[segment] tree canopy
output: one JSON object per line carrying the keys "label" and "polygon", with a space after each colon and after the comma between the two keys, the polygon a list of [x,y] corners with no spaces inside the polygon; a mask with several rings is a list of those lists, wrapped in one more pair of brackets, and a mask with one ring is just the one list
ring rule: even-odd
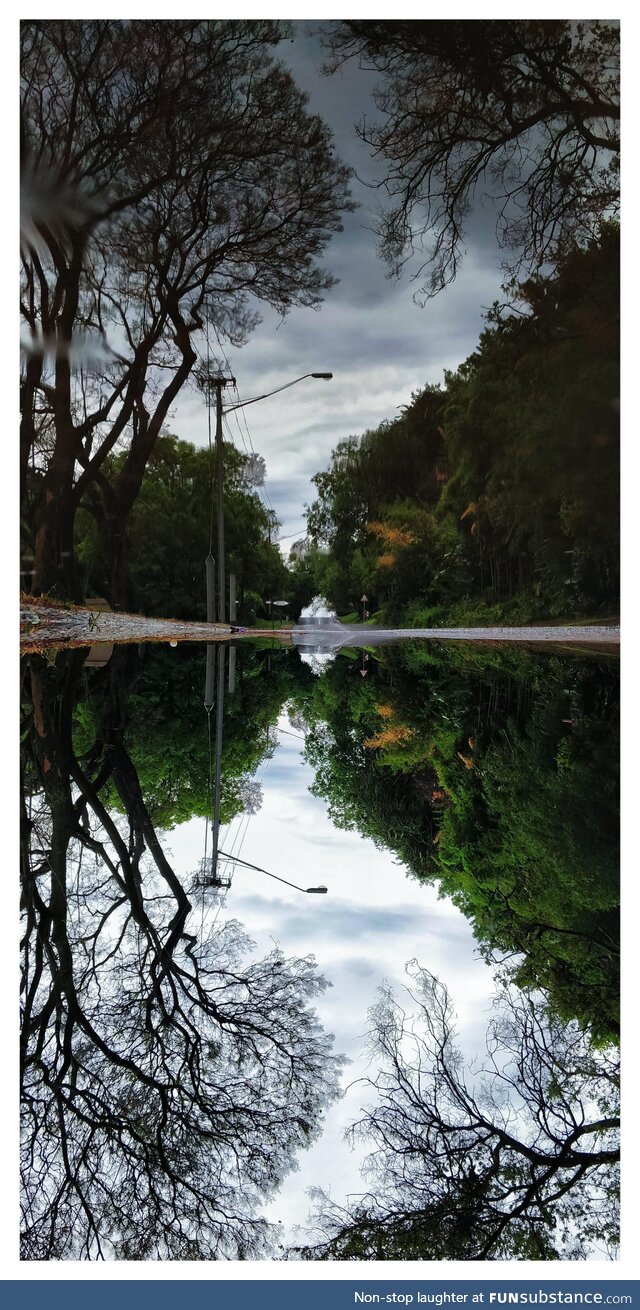
{"label": "tree canopy", "polygon": [[616,225],[606,225],[586,250],[571,250],[552,277],[534,277],[521,286],[515,303],[493,307],[476,351],[454,372],[445,374],[444,388],[428,386],[414,396],[402,416],[372,431],[340,441],[333,452],[330,467],[314,476],[318,496],[308,511],[309,534],[326,549],[318,561],[318,585],[341,614],[352,610],[363,589],[387,622],[413,627],[462,622],[475,613],[516,621],[603,611],[616,614],[619,600],[619,233]]}
{"label": "tree canopy", "polygon": [[617,211],[620,98],[618,23],[599,21],[577,22],[558,19],[408,20],[341,21],[328,34],[333,71],[350,58],[381,75],[373,97],[381,116],[377,122],[365,117],[358,127],[359,135],[388,166],[382,186],[389,199],[380,216],[381,251],[397,273],[418,251],[422,295],[433,296],[455,277],[469,232],[469,216],[482,196],[496,202],[499,244],[510,252],[510,270],[521,274],[554,262],[575,244],[584,245],[597,234],[599,222]]}
{"label": "tree canopy", "polygon": [[[105,747],[105,734],[118,706],[126,749],[135,767],[151,819],[159,829],[166,830],[197,815],[204,818],[212,814],[211,747],[204,704],[205,654],[203,648],[170,650],[166,647],[145,647],[142,660],[122,649],[113,653],[105,676],[93,678],[91,696],[74,706],[74,748],[80,760],[96,761]],[[272,659],[268,679],[265,675],[259,653],[244,645],[237,653],[235,694],[225,696],[222,757],[221,822],[226,824],[245,809],[246,782],[273,751],[273,729],[292,684],[292,675],[277,654]],[[103,798],[107,807],[123,812],[123,803],[114,784],[106,784]],[[117,702],[113,702],[115,681],[119,684]]]}
{"label": "tree canopy", "polygon": [[[140,490],[122,529],[127,541],[129,586],[132,605],[145,614],[186,619],[206,618],[205,557],[211,539],[216,554],[218,455],[171,435],[161,433],[150,456]],[[286,590],[289,576],[276,543],[270,542],[275,520],[247,480],[249,459],[228,442],[223,443],[225,540],[227,573],[234,573],[237,581],[238,616],[241,621],[250,616],[254,605]],[[110,593],[110,560],[92,514],[81,509],[76,520],[76,552],[91,593]],[[119,454],[106,462],[107,475],[116,479],[127,455]]]}
{"label": "tree canopy", "polygon": [[333,823],[362,833],[397,857],[417,877],[435,883],[470,919],[484,955],[503,964],[514,981],[543,992],[554,1012],[566,1020],[577,1019],[596,1041],[615,1041],[619,1036],[619,805],[618,790],[619,696],[618,669],[600,661],[470,649],[465,651],[414,642],[370,656],[363,679],[354,661],[339,657],[318,680],[295,694],[307,725],[305,753],[315,772],[313,792],[326,800]]}
{"label": "tree canopy", "polygon": [[[25,21],[22,25],[22,111],[24,155],[31,209],[24,252],[21,306],[26,335],[22,393],[21,448],[23,479],[32,465],[37,492],[29,522],[36,593],[58,583],[73,597],[79,593],[73,548],[74,517],[81,503],[96,519],[111,563],[111,602],[127,601],[123,525],[139,491],[146,466],[175,398],[194,371],[205,320],[222,337],[241,343],[258,321],[260,301],[285,313],[293,305],[316,305],[332,281],[318,261],[348,202],[348,171],[333,157],[329,131],[306,107],[305,97],[272,53],[285,33],[283,25],[267,20],[98,20],[77,23],[64,20]],[[126,453],[110,478],[104,462],[117,447]]]}

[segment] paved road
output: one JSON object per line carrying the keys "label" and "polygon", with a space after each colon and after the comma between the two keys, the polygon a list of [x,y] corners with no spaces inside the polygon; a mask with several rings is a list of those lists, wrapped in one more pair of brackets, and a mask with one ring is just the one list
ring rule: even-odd
{"label": "paved road", "polygon": [[[293,642],[302,649],[332,651],[344,646],[371,646],[415,638],[437,640],[544,643],[617,646],[621,639],[619,626],[532,626],[522,627],[381,629],[365,625],[343,625],[338,620],[311,626],[301,625],[278,629],[233,634],[233,641],[262,635]],[[88,608],[69,609],[53,605],[25,605],[21,611],[21,649],[34,650],[49,646],[90,645],[100,642],[180,641],[201,642],[228,640],[231,635],[229,626],[148,618],[143,616],[92,610]]]}

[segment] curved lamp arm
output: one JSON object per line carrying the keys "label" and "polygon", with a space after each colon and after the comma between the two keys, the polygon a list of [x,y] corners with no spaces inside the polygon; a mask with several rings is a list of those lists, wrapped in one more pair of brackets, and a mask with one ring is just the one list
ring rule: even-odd
{"label": "curved lamp arm", "polygon": [[308,373],[285,384],[268,393],[263,394],[246,401],[227,406],[223,410],[224,415],[228,413],[274,395],[290,387],[307,378],[313,378],[327,380],[332,380],[333,374],[329,372],[315,372]]}
{"label": "curved lamp arm", "polygon": [[250,869],[261,872],[274,879],[305,893],[327,893],[327,886],[321,886],[304,888],[290,882],[270,872],[234,856],[226,855],[223,851],[219,850],[218,855]]}

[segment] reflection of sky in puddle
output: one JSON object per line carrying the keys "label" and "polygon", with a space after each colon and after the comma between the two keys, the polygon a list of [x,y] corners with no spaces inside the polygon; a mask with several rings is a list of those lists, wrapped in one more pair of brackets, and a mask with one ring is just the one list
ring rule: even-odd
{"label": "reflection of sky in puddle", "polygon": [[[325,883],[329,895],[313,898],[269,880],[259,873],[236,865],[230,889],[222,901],[206,903],[204,919],[238,918],[256,945],[256,957],[264,956],[276,942],[287,955],[315,955],[320,972],[333,984],[316,1003],[323,1025],[336,1036],[335,1050],[351,1058],[343,1083],[351,1084],[366,1071],[363,1050],[368,1008],[375,1002],[377,989],[386,980],[401,989],[406,961],[415,957],[448,985],[458,1013],[462,1047],[470,1056],[482,1050],[492,985],[492,973],[479,958],[471,926],[450,901],[438,899],[437,889],[411,878],[390,852],[380,850],[356,832],[338,830],[329,819],[324,800],[309,794],[315,771],[302,760],[302,746],[285,714],[278,719],[278,745],[274,756],[263,764],[258,775],[264,794],[262,808],[249,820],[242,814],[220,834],[220,847],[302,885]],[[329,1111],[322,1139],[298,1158],[298,1171],[290,1176],[267,1212],[287,1225],[300,1222],[309,1210],[305,1190],[315,1184],[331,1189],[336,1199],[363,1190],[356,1154],[342,1141],[342,1133],[362,1104],[361,1089],[357,1084]],[[170,832],[165,839],[179,874],[196,868],[203,853],[205,821],[194,819]],[[193,923],[199,927],[204,905],[194,896]]]}

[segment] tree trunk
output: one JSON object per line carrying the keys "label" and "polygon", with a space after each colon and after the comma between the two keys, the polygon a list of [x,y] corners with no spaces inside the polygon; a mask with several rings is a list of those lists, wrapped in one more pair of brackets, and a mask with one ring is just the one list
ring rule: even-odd
{"label": "tree trunk", "polygon": [[82,600],[73,547],[73,508],[71,498],[71,489],[66,467],[60,468],[53,460],[46,476],[35,518],[36,522],[32,584],[33,595],[45,594],[56,588],[63,599]]}

